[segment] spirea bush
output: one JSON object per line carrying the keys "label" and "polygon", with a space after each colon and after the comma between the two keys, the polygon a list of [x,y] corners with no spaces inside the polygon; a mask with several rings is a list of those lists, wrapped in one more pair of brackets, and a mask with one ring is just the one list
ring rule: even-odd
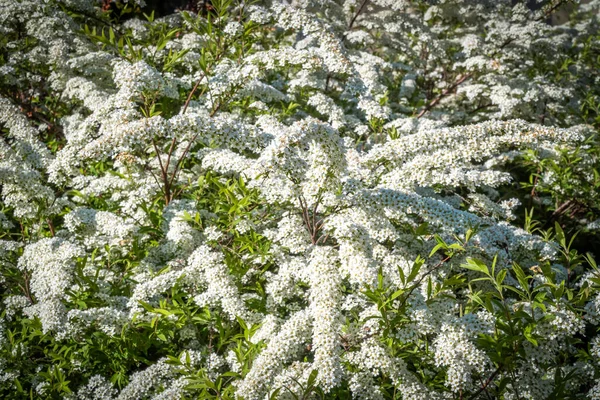
{"label": "spirea bush", "polygon": [[389,0],[198,1],[190,10],[159,16],[142,1],[46,0],[0,0],[0,397],[7,399],[506,399],[600,399],[600,271],[596,263],[600,225],[600,41],[597,0],[570,6],[569,22],[556,26],[550,22],[567,1]]}

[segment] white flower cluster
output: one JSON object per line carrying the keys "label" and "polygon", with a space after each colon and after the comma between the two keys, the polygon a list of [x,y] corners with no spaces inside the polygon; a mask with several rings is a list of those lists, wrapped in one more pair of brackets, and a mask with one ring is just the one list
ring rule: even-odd
{"label": "white flower cluster", "polygon": [[238,384],[237,393],[247,399],[252,400],[256,400],[264,397],[271,385],[271,381],[285,368],[285,364],[293,360],[305,347],[310,335],[311,325],[312,319],[307,311],[303,310],[292,315],[281,327],[279,331],[275,336],[271,338],[266,349],[262,351],[258,357],[254,362],[251,369],[245,377],[243,381]]}
{"label": "white flower cluster", "polygon": [[[550,263],[568,279],[573,274],[556,244],[513,225],[523,199],[500,196],[500,188],[515,182],[507,167],[530,150],[556,161],[563,150],[584,147],[587,133],[563,99],[580,95],[573,78],[558,81],[519,63],[533,54],[552,55],[598,21],[575,28],[548,27],[540,13],[504,2],[442,1],[434,5],[411,1],[300,1],[236,7],[230,18],[217,18],[218,34],[193,24],[213,24],[211,18],[181,14],[146,23],[131,19],[124,25],[135,40],[117,52],[81,37],[72,40],[58,27],[55,41],[45,39],[64,16],[67,25],[76,22],[58,9],[57,3],[96,13],[92,2],[45,0],[38,33],[34,27],[33,1],[12,1],[0,14],[0,34],[17,35],[12,20],[25,22],[25,31],[41,43],[1,65],[2,79],[16,80],[17,57],[49,67],[51,86],[65,104],[60,126],[60,146],[50,149],[40,138],[48,126],[35,127],[13,99],[0,96],[0,268],[12,272],[0,281],[24,283],[3,297],[3,319],[38,318],[44,333],[63,341],[94,331],[113,340],[136,324],[158,331],[160,312],[147,309],[169,303],[187,309],[164,317],[176,330],[169,347],[187,351],[194,374],[200,369],[213,381],[228,367],[235,395],[246,400],[266,399],[279,389],[281,398],[298,396],[316,371],[315,383],[327,396],[346,387],[356,399],[387,399],[386,386],[393,386],[404,399],[448,399],[498,386],[490,382],[510,378],[503,398],[546,398],[563,371],[582,372],[569,385],[590,384],[600,362],[597,338],[592,342],[593,368],[571,362],[577,350],[570,340],[587,332],[585,324],[600,325],[600,296],[594,291],[580,308],[567,307],[550,281],[524,288],[510,272],[515,263],[533,272]],[[84,371],[87,377],[70,399],[174,399],[189,395],[184,369],[173,365],[187,358],[181,352],[133,371],[120,391],[103,375]],[[509,373],[498,368],[478,338],[506,334],[507,328],[493,313],[500,306],[530,314],[534,324]],[[535,290],[542,307],[506,299],[478,303],[479,295],[495,288],[460,267],[469,256],[494,266],[518,294]],[[138,43],[168,31],[168,44],[151,49]],[[39,379],[34,387],[40,397],[47,395],[51,385]],[[0,357],[0,384],[13,378]],[[4,322],[0,319],[0,347],[6,344]],[[540,179],[551,184],[559,178],[549,175]],[[589,396],[600,396],[600,382]],[[214,194],[224,201],[207,204]],[[440,250],[442,241],[456,244]],[[563,366],[554,362],[565,354]]]}
{"label": "white flower cluster", "polygon": [[43,170],[48,165],[52,158],[49,151],[37,137],[37,132],[29,123],[26,117],[7,99],[0,96],[0,124],[9,132],[8,137],[12,139],[10,145],[4,141],[0,142],[0,180],[3,203],[13,208],[16,217],[34,218],[41,214],[58,211],[63,202],[56,199],[53,189],[44,183]]}
{"label": "white flower cluster", "polygon": [[331,249],[316,247],[311,253],[307,272],[310,280],[311,290],[309,295],[310,309],[313,321],[313,336],[314,358],[313,367],[319,371],[318,379],[323,388],[328,391],[340,384],[342,375],[340,335],[338,331],[342,317],[340,310],[341,295],[340,290],[341,281],[338,266],[337,268],[335,254],[331,254]]}
{"label": "white flower cluster", "polygon": [[25,309],[26,313],[32,316],[36,316],[41,320],[44,331],[55,330],[62,333],[65,328],[67,310],[62,302],[67,296],[66,292],[72,283],[77,258],[82,257],[85,253],[77,244],[62,238],[46,238],[26,246],[22,256],[19,260],[19,268],[31,274],[30,286],[32,294],[36,297],[37,302]]}
{"label": "white flower cluster", "polygon": [[100,375],[94,375],[89,380],[87,384],[79,388],[76,394],[66,397],[67,399],[90,400],[112,400],[117,396],[117,392],[110,382]]}
{"label": "white flower cluster", "polygon": [[91,248],[100,247],[105,244],[114,247],[124,246],[129,241],[136,230],[136,226],[131,222],[127,222],[117,215],[113,213],[104,211],[98,211],[90,208],[80,207],[65,216],[64,221],[64,226],[73,234],[82,236],[85,244]]}
{"label": "white flower cluster", "polygon": [[122,389],[116,399],[119,400],[130,400],[142,398],[151,393],[153,389],[156,389],[173,379],[174,367],[166,363],[166,359],[162,359],[143,370],[135,373],[131,377],[128,385]]}
{"label": "white flower cluster", "polygon": [[455,392],[465,389],[472,381],[471,375],[473,371],[482,374],[489,369],[490,363],[486,355],[482,350],[478,349],[470,339],[474,335],[469,335],[466,329],[460,325],[456,326],[444,324],[439,329],[440,333],[434,342],[435,348],[435,359],[436,365],[447,367],[447,382],[450,388]]}

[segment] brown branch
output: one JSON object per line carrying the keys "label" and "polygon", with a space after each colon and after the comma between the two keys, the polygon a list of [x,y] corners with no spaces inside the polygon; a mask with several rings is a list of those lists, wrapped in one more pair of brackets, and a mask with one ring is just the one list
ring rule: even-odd
{"label": "brown branch", "polygon": [[508,39],[503,43],[502,44],[499,49],[503,49],[515,40],[517,39],[514,37]]}
{"label": "brown branch", "polygon": [[184,104],[183,110],[182,110],[181,114],[185,114],[186,111],[191,100],[193,95],[197,89],[200,83],[204,78],[205,75],[203,74],[198,80],[195,84],[188,96]]}
{"label": "brown branch", "polygon": [[574,204],[573,200],[569,200],[565,202],[554,211],[551,216],[550,219],[554,219],[564,213],[571,208]]}
{"label": "brown branch", "polygon": [[479,378],[479,382],[480,382],[482,387],[484,387],[485,393],[488,400],[493,400],[490,394],[487,390],[487,384],[483,382],[482,378],[480,376]]}
{"label": "brown branch", "polygon": [[298,195],[298,198],[302,212],[302,218],[306,228],[311,237],[312,244],[315,244],[314,237],[311,225],[307,207],[303,201],[302,197]]}
{"label": "brown branch", "polygon": [[174,180],[181,164],[185,157],[189,151],[193,143],[194,143],[200,132],[197,132],[188,143],[181,156],[178,160],[176,164],[171,177],[170,180],[171,184]]}
{"label": "brown branch", "polygon": [[348,26],[347,30],[351,30],[353,26],[353,25],[357,18],[361,13],[368,2],[368,0],[363,0],[363,1],[359,8],[355,14],[350,21]]}
{"label": "brown branch", "polygon": [[322,218],[316,222],[316,226],[318,230],[319,229],[323,226],[324,222],[324,218]]}
{"label": "brown branch", "polygon": [[495,106],[494,105],[493,103],[488,103],[486,104],[480,105],[474,109],[466,112],[469,114],[473,114],[481,110],[491,107]]}
{"label": "brown branch", "polygon": [[[178,160],[176,164],[170,179],[171,186],[176,177],[183,160],[184,160],[192,145],[194,143],[200,132],[197,132],[191,139]],[[222,102],[219,102],[215,108],[212,111],[209,116],[211,119],[217,113],[221,106]]]}
{"label": "brown branch", "polygon": [[316,234],[319,228],[317,226],[316,217],[319,205],[321,198],[321,197],[320,193],[316,201],[315,202],[312,213],[313,237],[314,236],[316,236]]}
{"label": "brown branch", "polygon": [[497,367],[497,368],[492,374],[486,381],[482,387],[472,396],[471,396],[469,400],[474,400],[485,390],[487,394],[487,388],[494,379],[502,369],[502,365],[501,365]]}
{"label": "brown branch", "polygon": [[223,102],[219,102],[216,107],[212,110],[209,116],[210,117],[212,118],[221,107],[222,103]]}
{"label": "brown branch", "polygon": [[[176,136],[173,137],[173,138],[168,152],[166,164],[166,170],[168,174],[168,170],[170,163],[171,157],[173,152],[176,141]],[[172,177],[169,181],[169,187],[171,187],[173,182],[173,181]]]}
{"label": "brown branch", "polygon": [[474,73],[469,73],[459,77],[456,82],[455,82],[450,86],[442,91],[442,93],[425,106],[419,113],[416,118],[420,118],[426,113],[436,106],[441,100],[447,96],[466,80],[470,78]]}
{"label": "brown branch", "polygon": [[164,190],[164,194],[166,205],[168,205],[170,201],[170,186],[168,178],[168,174],[163,164],[156,142],[153,137],[152,142],[153,146],[156,152],[160,167],[163,182]]}
{"label": "brown branch", "polygon": [[[313,245],[318,245],[323,236],[318,237],[318,234],[322,227],[324,222],[324,218],[322,218],[317,221],[317,214],[319,203],[320,205],[321,196],[319,196],[313,207],[312,214],[312,218],[308,209],[308,203],[303,200],[301,196],[298,196],[298,198],[302,212],[302,218],[305,226],[308,232],[311,237],[311,241]],[[325,238],[323,242],[327,240],[328,235],[325,235]]]}
{"label": "brown branch", "polygon": [[161,185],[157,177],[149,166],[150,165],[146,164],[145,167],[147,171],[149,171],[163,194],[163,195],[165,194],[164,192],[163,185]]}
{"label": "brown branch", "polygon": [[[173,138],[167,157],[166,168],[163,165],[155,142],[153,139],[153,145],[157,153],[157,155],[161,168],[165,189],[165,200],[167,205],[175,197],[175,193],[171,193],[171,189],[179,171],[183,161],[200,133],[200,130],[192,138],[177,161],[170,177],[168,177],[168,169],[176,141],[176,137]],[[206,77],[209,70],[207,68],[191,90],[185,101],[181,114],[186,112],[193,95],[198,88],[202,80]],[[227,50],[227,46],[224,46],[221,52],[219,52],[212,62],[217,63]],[[215,108],[211,111],[210,116],[212,118],[220,108],[223,102],[219,102]]]}
{"label": "brown branch", "polygon": [[537,197],[536,190],[536,188],[538,184],[540,170],[538,168],[538,173],[535,175],[532,187],[530,194],[531,199],[530,206],[534,198]]}
{"label": "brown branch", "polygon": [[23,274],[24,286],[19,283],[17,284],[27,298],[31,304],[34,304],[33,298],[30,291],[29,284],[29,276],[26,270]]}
{"label": "brown branch", "polygon": [[[182,111],[181,114],[185,114],[186,111],[193,95],[197,89],[202,80],[206,77],[210,70],[207,68],[203,73],[194,86],[191,91],[187,98]],[[226,45],[219,54],[214,58],[213,62],[216,63],[218,62],[227,49]]]}
{"label": "brown branch", "polygon": [[49,228],[52,237],[56,236],[55,235],[55,228],[53,223],[51,219],[48,218],[47,220],[47,224]]}
{"label": "brown branch", "polygon": [[568,2],[564,0],[560,0],[553,6],[546,11],[545,10],[544,14],[536,19],[534,20],[537,22],[544,20],[550,17],[554,11],[561,7],[567,3]]}
{"label": "brown branch", "polygon": [[418,287],[425,278],[445,264],[451,257],[447,256],[437,264],[419,278],[417,281],[411,288],[403,299],[398,308],[399,309],[401,309],[405,305],[413,291]]}
{"label": "brown branch", "polygon": [[316,244],[318,244],[322,241],[323,244],[327,242],[327,238],[328,239],[330,234],[328,233],[324,235],[321,235],[317,240]]}

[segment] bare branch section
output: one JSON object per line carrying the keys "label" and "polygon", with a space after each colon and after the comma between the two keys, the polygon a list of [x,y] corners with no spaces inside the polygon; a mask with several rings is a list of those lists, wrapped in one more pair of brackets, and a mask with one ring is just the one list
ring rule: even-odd
{"label": "bare branch section", "polygon": [[298,198],[300,204],[303,222],[308,232],[311,237],[311,243],[315,245],[326,242],[328,235],[321,235],[321,229],[323,226],[324,218],[318,218],[318,210],[320,203],[321,199],[320,195],[316,200],[312,210],[309,210],[308,203],[301,195]]}
{"label": "bare branch section", "polygon": [[185,113],[187,110],[189,104],[194,94],[204,77],[204,75],[202,75],[195,84],[191,91],[190,92],[186,100],[183,108],[181,114],[185,114]]}
{"label": "bare branch section", "polygon": [[363,0],[357,11],[351,19],[348,25],[348,30],[351,30],[355,22],[359,15],[363,12],[364,8],[368,2],[368,0]]}
{"label": "bare branch section", "polygon": [[[483,384],[480,388],[474,395],[470,397],[470,400],[474,400],[477,399],[480,394],[485,391],[487,394],[487,389],[488,387],[493,381],[500,372],[502,368],[502,364],[496,368],[496,369],[490,376]],[[488,396],[489,398],[489,393]]]}
{"label": "bare branch section", "polygon": [[568,2],[567,0],[557,0],[556,3],[550,6],[543,12],[542,16],[538,17],[535,21],[542,21],[547,19],[551,17],[553,13],[557,11],[563,6],[569,3]]}
{"label": "bare branch section", "polygon": [[417,116],[417,118],[421,118],[425,114],[432,109],[443,99],[454,92],[454,91],[458,86],[471,77],[474,73],[467,73],[469,74],[462,75],[450,86],[442,91],[442,93],[430,102],[421,110]]}
{"label": "bare branch section", "polygon": [[[166,205],[167,205],[184,189],[173,190],[176,179],[184,161],[199,133],[196,133],[189,142],[181,155],[178,159],[172,172],[169,174],[169,167],[172,155],[175,149],[175,145],[178,139],[174,137],[168,150],[166,162],[163,164],[158,147],[153,139],[153,146],[158,159],[161,171],[162,187],[161,189],[163,193]],[[181,115],[185,114],[192,99],[195,93],[203,80],[208,77],[211,69],[207,69],[196,82],[187,97],[181,112]],[[211,119],[218,112],[222,105],[222,101],[219,101],[211,111],[210,115]],[[224,46],[221,52],[216,55],[213,62],[217,63],[226,51],[228,46]],[[202,90],[200,94],[201,95],[205,92]]]}

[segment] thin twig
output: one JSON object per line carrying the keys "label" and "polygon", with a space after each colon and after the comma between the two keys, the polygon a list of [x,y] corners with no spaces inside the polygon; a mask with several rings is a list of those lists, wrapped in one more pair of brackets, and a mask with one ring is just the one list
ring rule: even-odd
{"label": "thin twig", "polygon": [[400,309],[405,305],[413,291],[416,289],[425,278],[445,264],[451,257],[447,256],[436,265],[420,277],[417,281],[411,288],[403,299],[398,308],[399,309]]}
{"label": "thin twig", "polygon": [[[168,176],[168,169],[176,140],[176,137],[173,138],[167,158],[167,164],[165,169],[160,158],[157,147],[153,140],[153,144],[160,162],[165,188],[165,198],[167,205],[175,196],[171,194],[171,190],[170,189],[174,183],[184,159],[185,159],[192,145],[199,135],[200,131],[198,131],[188,143],[183,152],[176,163],[170,178]],[[207,77],[208,69],[207,69],[196,83],[190,92],[187,98],[181,113],[182,115],[186,112],[193,95],[199,86],[202,80]],[[224,46],[221,52],[219,52],[212,62],[217,63],[228,48]],[[211,111],[210,115],[211,119],[215,115],[223,103],[219,102],[215,108]]]}
{"label": "thin twig", "polygon": [[313,235],[315,235],[317,230],[316,217],[316,216],[321,198],[321,194],[320,193],[314,205],[312,215]]}
{"label": "thin twig", "polygon": [[[319,224],[322,220],[316,223],[315,220],[316,211],[318,207],[318,200],[315,205],[313,209],[313,214],[312,218],[309,214],[308,207],[308,203],[304,201],[301,196],[298,196],[298,200],[299,200],[302,211],[302,218],[304,222],[306,228],[308,232],[311,237],[311,241],[313,245],[318,244],[317,234],[320,228]],[[311,219],[313,220],[311,224]]]}
{"label": "thin twig", "polygon": [[[188,143],[182,154],[178,160],[172,173],[169,182],[169,186],[171,186],[175,180],[180,167],[182,163],[190,149],[193,143],[194,143],[200,132],[197,132]],[[220,108],[222,103],[223,102],[219,102],[215,108],[212,111],[209,116],[212,118]],[[168,159],[170,159],[171,153],[171,149],[169,153]]]}
{"label": "thin twig", "polygon": [[306,226],[309,233],[310,233],[310,224],[307,217],[306,212],[306,208],[303,201],[301,196],[298,196],[298,198],[302,212],[302,218]]}
{"label": "thin twig", "polygon": [[328,233],[324,235],[321,235],[317,240],[316,244],[320,244],[319,243],[322,239],[322,242],[323,244],[327,242],[327,238],[328,239],[330,234]]}
{"label": "thin twig", "polygon": [[355,14],[350,21],[348,26],[347,30],[351,30],[353,26],[354,23],[363,10],[363,9],[368,2],[368,0],[363,0],[363,1],[359,8]]}
{"label": "thin twig", "polygon": [[541,16],[534,20],[538,22],[548,18],[552,15],[552,13],[562,6],[566,4],[566,0],[560,0],[553,6],[549,9]]}
{"label": "thin twig", "polygon": [[55,235],[55,228],[51,219],[47,219],[47,223],[52,237],[56,236]]}
{"label": "thin twig", "polygon": [[485,393],[488,400],[493,400],[490,394],[487,390],[487,386],[479,376],[479,380],[480,382],[482,387],[484,387]]}
{"label": "thin twig", "polygon": [[[173,152],[176,141],[176,136],[174,136],[171,143],[168,153],[167,157],[166,166],[167,174],[170,163],[171,157]],[[171,187],[173,182],[173,178],[172,177],[169,181],[169,187]]]}
{"label": "thin twig", "polygon": [[[186,111],[193,95],[197,89],[202,80],[206,77],[207,77],[207,73],[211,71],[207,68],[205,72],[203,72],[203,73],[194,86],[191,91],[187,98],[183,108],[181,114],[185,114]],[[214,58],[213,63],[217,63],[220,59],[227,49],[226,45],[222,50],[222,52],[218,53],[216,57]]]}
{"label": "thin twig", "polygon": [[572,200],[568,200],[562,204],[554,211],[550,217],[550,221],[551,220],[555,219],[568,210],[574,205],[574,201]]}
{"label": "thin twig", "polygon": [[436,106],[441,100],[447,96],[466,80],[471,77],[474,73],[469,73],[464,75],[463,75],[455,82],[450,86],[442,91],[442,93],[425,106],[419,113],[416,118],[420,118],[426,113]]}
{"label": "thin twig", "polygon": [[198,80],[190,92],[184,104],[184,106],[181,112],[181,114],[185,114],[186,111],[191,100],[193,95],[197,89],[199,85],[204,78],[205,75],[203,74]]}
{"label": "thin twig", "polygon": [[18,284],[19,287],[30,302],[31,304],[35,304],[32,297],[29,286],[29,276],[26,270],[23,274],[24,286],[19,283]]}
{"label": "thin twig", "polygon": [[167,171],[166,171],[161,158],[160,153],[156,144],[156,142],[153,137],[152,142],[153,146],[156,152],[160,167],[162,176],[164,189],[164,193],[166,205],[168,205],[170,201],[170,187],[167,175],[168,175]]}
{"label": "thin twig", "polygon": [[199,130],[192,138],[188,143],[181,156],[178,160],[173,171],[170,181],[173,182],[176,175],[183,160],[187,154],[193,143],[194,143],[200,132]]}
{"label": "thin twig", "polygon": [[488,103],[479,106],[474,109],[467,112],[469,114],[473,114],[481,110],[494,106],[494,104],[492,103]]}
{"label": "thin twig", "polygon": [[146,165],[147,170],[149,171],[155,180],[155,181],[163,194],[163,195],[165,194],[164,191],[163,187],[157,177],[152,170],[153,169],[148,167],[150,166]]}
{"label": "thin twig", "polygon": [[[170,184],[172,184],[177,176],[181,165],[192,145],[194,143],[200,132],[197,132],[188,143],[182,154],[178,160],[172,173],[170,180]],[[209,116],[211,119],[217,112],[221,106],[222,102],[219,102],[215,108],[212,111]]]}
{"label": "thin twig", "polygon": [[486,381],[484,385],[472,396],[471,396],[469,400],[473,400],[477,398],[484,390],[485,390],[487,394],[487,388],[494,379],[498,374],[502,368],[501,364],[492,374]]}
{"label": "thin twig", "polygon": [[219,102],[216,107],[212,110],[209,116],[212,118],[217,112],[221,107],[222,103],[223,102]]}

